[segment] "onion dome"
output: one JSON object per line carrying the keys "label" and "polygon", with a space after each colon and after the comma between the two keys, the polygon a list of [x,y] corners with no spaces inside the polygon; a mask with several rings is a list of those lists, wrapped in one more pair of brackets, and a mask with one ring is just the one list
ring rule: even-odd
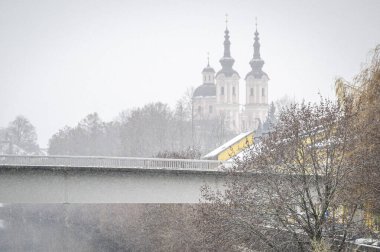
{"label": "onion dome", "polygon": [[262,78],[262,76],[267,76],[265,77],[269,78],[267,74],[262,70],[262,68],[265,62],[261,58],[260,53],[260,49],[259,34],[257,30],[257,25],[256,23],[256,28],[253,47],[254,48],[254,52],[253,57],[249,63],[252,69],[252,71],[247,74],[246,78],[249,76],[254,76],[254,78]]}
{"label": "onion dome", "polygon": [[217,73],[217,77],[218,75],[223,73],[224,75],[229,77],[233,75],[234,73],[238,75],[238,74],[232,67],[235,61],[231,56],[230,47],[231,43],[229,39],[230,38],[229,33],[227,26],[226,27],[225,34],[224,39],[225,37],[224,44],[224,53],[223,57],[219,61],[222,66],[222,69]]}

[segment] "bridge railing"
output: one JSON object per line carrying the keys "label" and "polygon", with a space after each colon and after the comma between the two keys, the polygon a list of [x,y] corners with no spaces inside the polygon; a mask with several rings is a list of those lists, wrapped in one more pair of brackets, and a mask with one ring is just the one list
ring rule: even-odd
{"label": "bridge railing", "polygon": [[99,157],[77,156],[32,156],[0,155],[0,166],[20,166],[43,167],[78,167],[101,168],[125,168],[148,169],[182,170],[217,171],[222,169],[222,167],[228,167],[233,164],[230,162],[224,162],[212,160],[200,160],[178,159],[148,158],[120,157]]}

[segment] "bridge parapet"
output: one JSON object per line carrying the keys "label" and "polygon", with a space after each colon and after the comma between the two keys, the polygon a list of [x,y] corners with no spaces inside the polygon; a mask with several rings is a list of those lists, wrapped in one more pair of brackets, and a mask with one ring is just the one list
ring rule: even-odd
{"label": "bridge parapet", "polygon": [[222,167],[233,163],[207,160],[189,160],[150,158],[98,157],[46,156],[22,156],[0,155],[0,202],[5,203],[198,203],[201,196],[200,188],[206,184],[216,189],[223,188],[226,173]]}
{"label": "bridge parapet", "polygon": [[223,167],[231,167],[232,162],[209,160],[172,159],[154,158],[117,157],[67,156],[32,156],[0,155],[0,166],[44,167],[60,167],[77,168],[81,167],[97,169],[98,168],[121,169],[126,168],[131,169],[164,170],[178,170],[201,171],[221,171]]}

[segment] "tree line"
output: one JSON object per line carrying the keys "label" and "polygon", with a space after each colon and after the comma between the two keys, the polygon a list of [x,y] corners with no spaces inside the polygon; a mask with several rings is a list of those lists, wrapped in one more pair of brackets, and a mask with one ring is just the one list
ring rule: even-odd
{"label": "tree line", "polygon": [[[66,126],[53,135],[49,141],[49,146],[48,153],[52,155],[117,156],[154,157],[154,156],[167,157],[176,157],[189,158],[200,157],[200,153],[204,153],[218,146],[226,141],[234,135],[228,131],[223,121],[213,120],[206,120],[194,122],[192,116],[191,102],[179,100],[173,110],[166,104],[159,102],[146,104],[142,107],[128,110],[121,112],[117,118],[110,122],[104,122],[96,112],[88,115],[75,126],[71,127]],[[185,154],[193,152],[189,157]]]}
{"label": "tree line", "polygon": [[[86,116],[74,126],[64,126],[49,139],[47,154],[52,155],[108,156],[162,157],[171,158],[198,158],[234,137],[235,133],[228,129],[227,123],[222,115],[215,118],[205,118],[193,120],[192,93],[190,88],[177,102],[174,108],[160,102],[150,103],[140,107],[123,111],[114,120],[107,122],[102,120],[98,113],[91,113]],[[10,122],[8,127],[0,130],[0,141],[1,153],[8,154],[16,154],[33,155],[42,154],[37,143],[36,129],[26,117],[18,116],[14,121]],[[271,123],[275,121],[275,112],[286,104],[290,104],[291,100],[286,96],[276,102],[271,104],[267,120],[259,125],[257,131],[258,135],[268,130]]]}

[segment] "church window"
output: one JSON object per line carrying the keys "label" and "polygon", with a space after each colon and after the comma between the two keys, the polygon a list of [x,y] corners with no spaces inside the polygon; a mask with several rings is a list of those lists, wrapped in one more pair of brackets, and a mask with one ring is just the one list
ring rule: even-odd
{"label": "church window", "polygon": [[213,111],[213,106],[210,105],[209,108],[209,113],[212,113]]}
{"label": "church window", "polygon": [[265,90],[266,89],[262,88],[262,95],[264,98],[265,94]]}
{"label": "church window", "polygon": [[250,96],[253,96],[253,88],[250,88]]}
{"label": "church window", "polygon": [[221,87],[221,93],[220,91],[221,95],[224,95],[224,87]]}
{"label": "church window", "polygon": [[211,80],[211,76],[209,74],[208,78],[209,82]]}
{"label": "church window", "polygon": [[232,94],[235,95],[236,95],[235,88],[234,86],[232,89]]}

